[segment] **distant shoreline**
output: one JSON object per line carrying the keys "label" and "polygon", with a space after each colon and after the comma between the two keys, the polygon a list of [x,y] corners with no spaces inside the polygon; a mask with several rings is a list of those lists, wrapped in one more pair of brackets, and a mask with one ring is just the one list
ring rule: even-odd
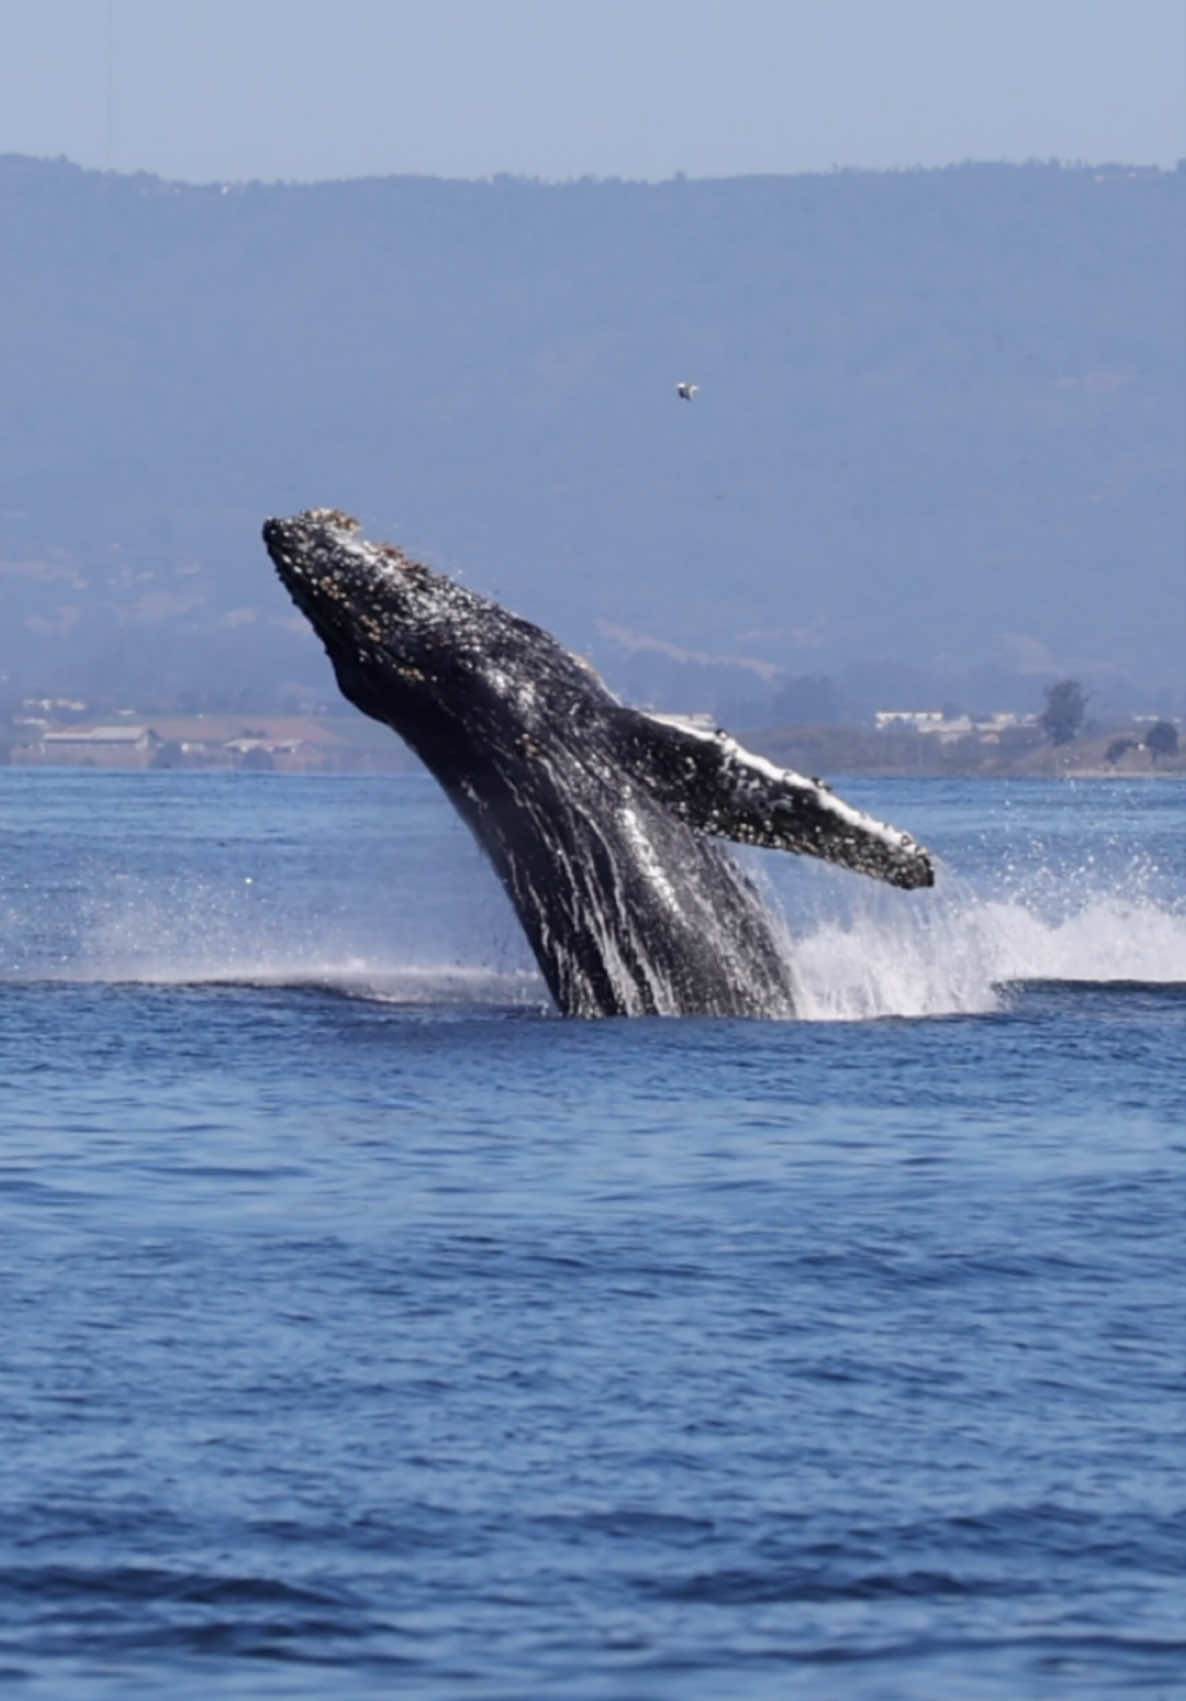
{"label": "distant shoreline", "polygon": [[[411,777],[427,773],[412,754],[395,744],[390,758],[362,751],[337,753],[332,761],[316,762],[276,758],[267,763],[252,763],[245,760],[158,762],[148,759],[117,759],[113,757],[76,761],[32,756],[18,751],[0,765],[25,772],[46,771],[83,775],[143,773],[193,776],[239,774],[309,777]],[[902,762],[806,764],[786,760],[781,752],[771,758],[795,772],[824,770],[822,777],[837,775],[858,779],[1047,782],[1051,780],[1125,782],[1186,780],[1186,760],[1179,759],[1147,767],[1068,762],[1043,764],[945,765]],[[773,755],[755,742],[754,747],[762,755]]]}
{"label": "distant shoreline", "polygon": [[[59,767],[75,770],[396,774],[423,771],[411,749],[386,726],[357,714],[319,710],[302,714],[243,710],[182,715],[125,709],[53,715],[56,705],[47,703],[41,715],[9,722],[0,760],[20,768]],[[988,779],[1169,779],[1186,777],[1186,735],[1180,735],[1178,751],[1154,756],[1144,739],[1149,728],[1131,723],[1054,746],[1032,725],[962,731],[955,736],[907,727],[798,723],[725,728],[754,752],[781,767],[810,776]],[[714,721],[707,713],[694,718],[710,731]]]}

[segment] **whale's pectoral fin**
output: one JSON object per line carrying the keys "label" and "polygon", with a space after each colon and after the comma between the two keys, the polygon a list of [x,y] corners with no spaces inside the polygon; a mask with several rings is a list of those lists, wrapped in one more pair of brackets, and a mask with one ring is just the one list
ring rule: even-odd
{"label": "whale's pectoral fin", "polygon": [[935,882],[931,856],[910,835],[885,824],[841,801],[821,782],[778,767],[747,750],[722,731],[709,732],[628,709],[619,710],[619,751],[625,769],[672,813],[696,829],[744,843],[814,855],[904,888],[930,887]]}

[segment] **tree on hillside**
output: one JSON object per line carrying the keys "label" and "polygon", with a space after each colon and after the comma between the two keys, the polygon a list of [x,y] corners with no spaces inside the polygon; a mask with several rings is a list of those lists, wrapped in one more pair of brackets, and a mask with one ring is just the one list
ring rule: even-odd
{"label": "tree on hillside", "polygon": [[1064,679],[1047,687],[1045,691],[1046,707],[1038,718],[1041,725],[1053,744],[1057,746],[1074,741],[1081,729],[1086,715],[1087,695],[1079,680]]}
{"label": "tree on hillside", "polygon": [[1159,756],[1176,755],[1179,748],[1179,737],[1177,729],[1171,721],[1159,720],[1150,727],[1145,739],[1146,745],[1155,761]]}

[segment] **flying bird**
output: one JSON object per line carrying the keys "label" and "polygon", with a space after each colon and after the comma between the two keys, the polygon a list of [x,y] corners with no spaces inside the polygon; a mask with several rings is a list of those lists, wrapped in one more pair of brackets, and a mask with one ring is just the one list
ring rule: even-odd
{"label": "flying bird", "polygon": [[697,384],[685,381],[680,381],[675,387],[677,395],[684,400],[691,401],[699,388]]}

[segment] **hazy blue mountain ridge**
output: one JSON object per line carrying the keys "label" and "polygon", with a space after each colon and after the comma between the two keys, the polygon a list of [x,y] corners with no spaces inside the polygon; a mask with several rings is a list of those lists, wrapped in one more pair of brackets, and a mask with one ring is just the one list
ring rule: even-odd
{"label": "hazy blue mountain ridge", "polygon": [[[175,682],[324,677],[316,648],[271,580],[257,537],[263,514],[329,501],[543,623],[645,685],[647,650],[627,661],[622,632],[881,691],[992,690],[1070,670],[1172,691],[1181,682],[1186,584],[1186,378],[1181,309],[1186,272],[1186,174],[1037,166],[670,183],[378,180],[310,186],[180,186],[13,158],[0,161],[0,205],[6,230],[0,344],[5,399],[0,476],[0,568],[9,615],[0,632],[0,669],[32,685]],[[683,376],[702,385],[690,407],[673,396]]]}

